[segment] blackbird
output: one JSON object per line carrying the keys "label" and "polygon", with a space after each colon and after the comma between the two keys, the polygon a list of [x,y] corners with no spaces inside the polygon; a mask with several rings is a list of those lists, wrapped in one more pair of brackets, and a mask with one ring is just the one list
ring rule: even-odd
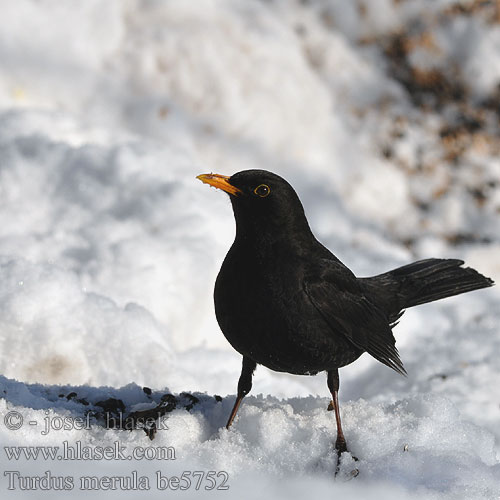
{"label": "blackbird", "polygon": [[220,328],[228,341],[243,357],[236,400],[226,426],[230,428],[242,400],[252,388],[252,375],[258,363],[276,371],[309,376],[326,370],[337,427],[336,449],[339,457],[347,448],[341,424],[338,399],[339,381],[338,369],[353,362],[365,352],[402,375],[407,374],[396,348],[392,330],[406,308],[493,285],[493,281],[471,268],[464,268],[461,260],[432,258],[418,261],[373,277],[359,278],[313,236],[297,193],[287,181],[275,174],[262,170],[245,170],[230,176],[215,174],[199,175],[198,179],[229,194],[236,222],[236,236],[217,277],[214,293],[215,311]]}

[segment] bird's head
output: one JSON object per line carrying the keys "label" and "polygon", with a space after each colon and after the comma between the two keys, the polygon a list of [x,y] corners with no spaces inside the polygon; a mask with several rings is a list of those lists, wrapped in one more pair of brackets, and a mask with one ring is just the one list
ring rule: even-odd
{"label": "bird's head", "polygon": [[204,174],[197,177],[201,181],[224,191],[230,195],[237,226],[237,232],[244,234],[263,234],[268,237],[277,237],[290,231],[297,232],[310,232],[301,202],[293,188],[286,180],[275,174],[264,170],[245,170],[237,173],[229,177],[217,174]]}

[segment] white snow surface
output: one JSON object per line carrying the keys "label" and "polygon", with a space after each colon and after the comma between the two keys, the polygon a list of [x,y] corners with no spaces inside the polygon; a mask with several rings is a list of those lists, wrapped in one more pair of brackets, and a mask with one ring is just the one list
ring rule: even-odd
{"label": "white snow surface", "polygon": [[[341,412],[348,445],[358,462],[346,455],[335,481],[335,420],[329,402],[325,375],[297,377],[257,367],[251,394],[246,397],[230,432],[223,427],[233,403],[242,359],[225,340],[214,318],[212,295],[214,279],[235,232],[228,196],[202,185],[194,176],[211,171],[229,175],[248,168],[263,168],[287,177],[300,195],[315,235],[360,276],[375,274],[422,257],[455,257],[498,281],[500,277],[500,163],[492,130],[499,117],[480,107],[496,98],[500,82],[500,25],[470,1],[293,1],[200,0],[196,2],[140,0],[0,0],[0,438],[3,446],[77,446],[174,447],[176,460],[15,460],[0,449],[2,497],[35,498],[165,497],[278,498],[421,499],[500,499],[500,295],[494,287],[407,311],[394,331],[408,375],[405,379],[366,355],[340,371]],[[456,159],[440,135],[444,122],[463,109],[455,102],[438,109],[414,99],[410,89],[393,73],[380,41],[408,31],[407,64],[411,71],[437,71],[460,84],[486,124],[484,137],[476,133]],[[129,412],[154,407],[165,393],[192,392],[200,401],[189,410],[181,405],[165,416],[166,426],[151,442],[143,431],[108,430],[92,417],[88,428],[41,432],[47,419],[83,418],[105,398],[121,399]],[[210,490],[160,491],[155,472],[178,477],[185,471],[227,471],[229,490]],[[78,488],[80,476],[130,476],[134,471],[150,480],[147,492]],[[16,478],[11,491],[7,471],[19,471],[21,476],[66,476],[75,478],[73,491],[23,490]],[[24,425],[18,431],[6,428],[13,411],[22,416]]]}

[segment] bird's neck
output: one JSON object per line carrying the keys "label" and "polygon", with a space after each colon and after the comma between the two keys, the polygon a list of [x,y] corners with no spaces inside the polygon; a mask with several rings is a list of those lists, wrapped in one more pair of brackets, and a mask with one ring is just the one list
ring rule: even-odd
{"label": "bird's neck", "polygon": [[254,252],[257,254],[266,254],[270,252],[275,253],[279,249],[281,253],[286,252],[299,255],[308,252],[311,246],[315,244],[316,240],[310,229],[307,220],[305,217],[284,220],[277,224],[264,219],[260,220],[256,218],[249,220],[242,220],[236,217],[236,228],[235,245],[246,247],[249,252]]}

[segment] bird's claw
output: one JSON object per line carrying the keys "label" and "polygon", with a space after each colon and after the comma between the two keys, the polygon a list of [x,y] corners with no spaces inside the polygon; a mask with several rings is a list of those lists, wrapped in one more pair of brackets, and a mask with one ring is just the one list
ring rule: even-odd
{"label": "bird's claw", "polygon": [[[335,474],[336,479],[341,471],[341,462],[344,462],[347,458],[348,462],[350,457],[350,461],[354,462],[358,461],[358,458],[354,456],[349,452],[347,450],[342,452],[337,450],[338,457],[336,469]],[[343,471],[342,476],[343,480],[346,481],[353,479],[359,475],[359,468],[355,467],[349,471]]]}
{"label": "bird's claw", "polygon": [[[335,444],[335,447],[338,457],[335,475],[336,478],[339,473],[341,464],[343,454],[345,458],[350,457],[351,461],[355,462],[359,459],[353,455],[349,452],[347,448],[345,439],[338,438]],[[355,477],[359,474],[359,469],[355,468],[346,474],[346,480],[349,480]]]}

